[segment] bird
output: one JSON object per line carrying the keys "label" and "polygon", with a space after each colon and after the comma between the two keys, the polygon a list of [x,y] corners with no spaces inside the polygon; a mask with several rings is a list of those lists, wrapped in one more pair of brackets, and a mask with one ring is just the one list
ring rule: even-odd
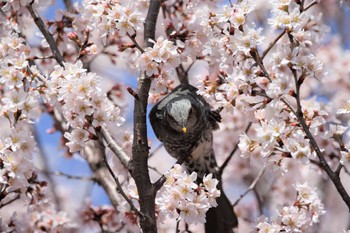
{"label": "bird", "polygon": [[197,183],[201,183],[204,175],[211,173],[219,180],[218,188],[222,194],[217,200],[218,206],[214,208],[210,208],[206,214],[205,233],[226,233],[233,232],[233,228],[237,227],[238,221],[233,209],[232,205],[223,191],[220,172],[215,157],[213,147],[213,135],[212,131],[218,129],[221,118],[219,111],[214,111],[202,96],[197,93],[199,89],[189,84],[180,84],[175,88],[166,96],[156,104],[154,105],[149,114],[150,123],[156,136],[163,144],[167,152],[173,157],[183,162],[186,169],[189,173],[197,172]]}

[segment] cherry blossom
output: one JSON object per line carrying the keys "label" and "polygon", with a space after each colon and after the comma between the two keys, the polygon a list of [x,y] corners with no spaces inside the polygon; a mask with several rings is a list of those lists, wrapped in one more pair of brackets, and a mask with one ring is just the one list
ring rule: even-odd
{"label": "cherry blossom", "polygon": [[[64,1],[65,9],[55,6],[55,13],[46,18],[47,11],[54,1],[4,0],[0,3],[0,190],[0,232],[75,232],[79,231],[134,232],[146,231],[145,225],[151,225],[160,232],[189,231],[202,233],[208,209],[217,207],[220,194],[217,186],[220,181],[239,219],[238,232],[294,232],[323,231],[346,232],[347,222],[342,218],[350,205],[346,185],[349,179],[350,145],[350,97],[349,93],[350,55],[341,23],[347,4],[339,5],[336,1],[288,0],[253,1],[169,0],[161,2],[154,23],[154,33],[146,32],[145,25],[150,22],[148,14],[155,1],[96,0]],[[214,131],[214,150],[218,166],[222,166],[219,178],[207,173],[200,183],[196,173],[187,174],[180,165],[174,163],[161,146],[157,149],[157,142],[147,124],[148,107],[161,99],[180,83],[188,83],[197,87],[198,91],[221,116],[220,129]],[[79,168],[63,176],[95,184],[103,189],[110,200],[100,205],[88,200],[82,201],[77,210],[61,204],[75,202],[75,195],[65,196],[57,192],[66,182],[57,182],[52,174],[61,174],[59,164],[38,165],[38,159],[57,161],[61,153],[71,160],[85,162],[91,170],[91,177],[78,177]],[[59,146],[46,145],[44,130],[59,137]],[[49,129],[42,129],[42,124],[50,118]]]}
{"label": "cherry blossom", "polygon": [[157,204],[160,210],[159,214],[161,219],[168,217],[183,220],[189,224],[205,223],[205,214],[209,208],[218,206],[215,199],[220,196],[220,192],[216,187],[218,183],[218,179],[212,178],[212,174],[203,177],[203,184],[196,185],[197,174],[193,173],[189,175],[184,171],[182,169],[180,165],[176,165],[165,174],[166,182],[159,192],[157,200]]}

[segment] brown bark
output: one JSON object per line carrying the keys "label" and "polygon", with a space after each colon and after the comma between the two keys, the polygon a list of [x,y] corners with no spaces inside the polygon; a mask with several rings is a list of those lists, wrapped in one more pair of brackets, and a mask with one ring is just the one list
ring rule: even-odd
{"label": "brown bark", "polygon": [[[139,79],[137,91],[138,98],[135,98],[134,105],[134,136],[132,152],[132,159],[129,166],[131,174],[135,181],[139,194],[140,210],[143,216],[140,220],[140,224],[143,232],[152,233],[157,231],[155,211],[155,195],[156,193],[150,179],[148,168],[148,161],[149,151],[147,135],[147,126],[146,122],[148,98],[151,84],[151,78],[141,73]],[[147,16],[145,20],[144,29],[144,41],[146,46],[153,46],[149,39],[155,39],[155,29],[161,3],[161,0],[151,0]]]}

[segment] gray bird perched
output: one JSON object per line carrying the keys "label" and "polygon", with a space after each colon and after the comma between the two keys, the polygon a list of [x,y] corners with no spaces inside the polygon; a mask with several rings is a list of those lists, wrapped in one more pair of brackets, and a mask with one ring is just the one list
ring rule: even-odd
{"label": "gray bird perched", "polygon": [[[184,161],[186,168],[190,173],[194,171],[198,173],[198,178],[197,182],[201,182],[204,175],[209,173],[213,174],[216,179],[221,179],[215,158],[213,148],[213,136],[212,131],[219,128],[218,122],[222,121],[219,113],[211,110],[210,106],[203,97],[197,94],[198,89],[188,84],[182,84],[178,86],[164,98],[154,106],[150,112],[149,116],[152,127],[158,139],[163,143],[165,148],[170,155],[175,158]],[[238,225],[237,217],[233,211],[233,207],[223,191],[220,181],[218,186],[222,195],[217,199],[218,205],[216,208],[211,208],[207,213],[206,218],[205,231],[208,233],[225,233],[232,232],[232,228]]]}

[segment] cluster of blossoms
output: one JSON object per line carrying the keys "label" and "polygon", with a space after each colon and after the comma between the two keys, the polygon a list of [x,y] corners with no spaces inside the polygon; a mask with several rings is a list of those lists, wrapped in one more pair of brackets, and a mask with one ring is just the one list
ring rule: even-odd
{"label": "cluster of blossoms", "polygon": [[37,80],[40,76],[37,71],[36,67],[33,66],[29,69],[29,64],[27,60],[29,51],[29,47],[24,43],[24,39],[20,37],[17,33],[12,33],[2,38],[1,37],[0,48],[1,52],[0,56],[1,60],[0,67],[0,83],[2,85],[2,94],[0,111],[2,116],[6,116],[12,124],[19,120],[24,120],[28,122],[37,118],[40,114],[40,110],[38,102],[39,93],[36,84]]}
{"label": "cluster of blossoms", "polygon": [[25,197],[29,190],[31,190],[31,183],[35,175],[31,157],[36,153],[37,149],[32,130],[32,124],[40,116],[39,97],[39,92],[37,88],[37,70],[34,66],[30,67],[27,58],[30,51],[23,38],[17,33],[11,30],[4,30],[10,25],[4,25],[3,36],[0,41],[0,120],[1,124],[0,147],[0,179],[1,193],[0,206],[5,206],[20,197]]}
{"label": "cluster of blossoms", "polygon": [[[228,42],[227,45],[232,45],[237,52],[231,55],[239,62],[235,63],[232,71],[226,60],[220,60],[221,69],[218,75],[220,80],[214,82],[204,81],[211,84],[199,92],[206,97],[216,99],[216,104],[220,103],[229,109],[236,105],[239,100],[245,105],[243,111],[249,114],[255,130],[248,135],[241,133],[239,147],[243,157],[250,157],[253,151],[258,151],[263,157],[267,157],[277,164],[285,157],[290,157],[300,160],[304,163],[308,163],[310,159],[315,158],[315,154],[310,147],[309,142],[295,114],[297,108],[295,99],[298,86],[312,78],[322,78],[325,74],[322,63],[311,51],[311,46],[319,40],[319,36],[325,31],[323,26],[317,23],[317,19],[301,10],[300,3],[293,1],[271,1],[274,7],[269,23],[274,28],[282,29],[281,33],[282,39],[276,43],[274,51],[267,56],[270,60],[265,67],[262,62],[265,57],[260,58],[258,45],[261,45],[262,39],[259,35],[261,31],[257,30],[251,41],[256,41],[244,51],[234,40]],[[239,13],[231,16],[227,13],[217,14],[217,22],[223,28],[232,28],[229,34],[232,38],[249,31],[244,23],[246,14],[250,13],[252,9],[245,6],[248,1],[242,1],[241,5],[233,5],[234,11]],[[314,99],[301,102],[303,116],[308,124],[310,130],[314,135],[327,136],[319,130],[325,124],[327,113],[321,105]],[[283,39],[283,34],[289,34],[291,39],[287,41]],[[245,41],[240,36],[237,41]],[[276,157],[276,152],[283,152]]]}
{"label": "cluster of blossoms", "polygon": [[[272,1],[273,13],[269,21],[273,28],[282,29],[291,34],[303,49],[291,48],[289,43],[276,43],[279,47],[270,59],[270,63],[265,67],[259,66],[260,58],[259,52],[262,48],[265,38],[262,34],[262,29],[249,22],[248,18],[254,10],[255,3],[251,1],[241,1],[216,11],[205,6],[197,8],[195,4],[187,4],[183,13],[186,17],[181,18],[177,15],[170,20],[170,36],[181,42],[181,36],[185,35],[187,40],[184,41],[182,56],[187,56],[194,63],[200,59],[208,65],[208,72],[201,75],[196,76],[197,86],[200,90],[199,92],[216,107],[223,106],[228,110],[232,111],[237,97],[243,94],[256,95],[255,91],[260,88],[272,98],[288,93],[292,88],[291,71],[285,73],[290,65],[304,76],[321,78],[324,74],[321,62],[310,51],[310,46],[318,42],[319,38],[326,29],[318,23],[319,19],[309,14],[300,11],[300,6],[294,1]],[[289,25],[284,21],[283,25],[274,22],[285,13],[293,23]],[[267,73],[271,70],[271,76]]]}
{"label": "cluster of blossoms", "polygon": [[[16,33],[8,29],[8,34],[1,38],[0,46],[1,50],[0,79],[1,92],[0,105],[0,119],[2,126],[9,126],[2,128],[0,140],[0,174],[1,198],[0,205],[4,207],[15,200],[20,199],[24,205],[28,206],[27,213],[24,208],[23,211],[15,212],[8,223],[4,222],[0,225],[1,232],[6,232],[15,231],[19,232],[34,231],[45,231],[50,232],[64,230],[67,232],[74,232],[75,226],[64,212],[57,212],[53,203],[49,198],[48,191],[46,187],[46,183],[37,181],[36,169],[34,169],[32,159],[37,151],[36,142],[33,135],[33,123],[37,120],[41,113],[40,106],[40,93],[44,78],[35,66],[29,66],[28,58],[30,49],[23,38]],[[11,4],[15,4],[14,0]]]}
{"label": "cluster of blossoms", "polygon": [[[118,31],[121,36],[127,35],[131,36],[135,36],[137,31],[141,29],[144,20],[143,16],[137,9],[135,1],[113,0],[114,1],[94,0],[87,0],[83,2],[84,12],[83,18],[87,19],[89,21],[87,23],[93,27],[97,28],[101,32],[101,36],[106,36],[109,34],[113,34]],[[95,28],[90,28],[91,31]]]}
{"label": "cluster of blossoms", "polygon": [[[348,138],[347,138],[343,141],[343,136],[346,131],[347,131],[348,127],[346,127],[339,125],[330,125],[330,134],[329,136],[339,143],[341,143],[345,141],[344,145],[341,148],[341,150],[340,155],[341,153],[340,163],[345,166],[348,166],[350,163],[350,142]],[[337,114],[345,115],[349,115],[350,111],[348,110],[350,101],[349,99],[346,104],[342,108],[338,109]]]}
{"label": "cluster of blossoms", "polygon": [[[20,122],[15,125],[17,126],[10,129],[9,135],[5,136],[4,134],[0,139],[0,183],[4,188],[6,192],[10,193],[16,190],[24,193],[29,185],[28,181],[33,175],[33,169],[31,161],[32,155],[36,150],[36,143],[32,134],[29,126],[22,122]],[[3,202],[8,202],[4,198]]]}
{"label": "cluster of blossoms", "polygon": [[[254,125],[256,126],[255,131],[248,135],[244,132],[240,136],[238,145],[241,152],[241,157],[248,158],[257,153],[266,158],[275,165],[279,166],[281,165],[281,161],[287,158],[293,158],[304,164],[308,164],[312,159],[316,159],[316,155],[310,145],[310,141],[307,137],[302,127],[297,123],[299,122],[294,113],[286,108],[285,104],[280,102],[273,105],[274,109],[271,109],[271,106],[265,109],[261,110],[255,112],[255,118],[259,123]],[[327,112],[323,110],[322,106],[313,100],[309,100],[307,101],[302,101],[303,107],[303,113],[305,118],[309,125],[309,129],[316,138],[316,136],[321,140],[327,140],[327,138],[333,137],[336,132],[331,124],[328,131],[324,130],[324,125],[326,122]]]}
{"label": "cluster of blossoms", "polygon": [[168,82],[169,72],[173,71],[177,67],[181,64],[180,55],[178,51],[178,47],[172,42],[162,37],[158,37],[157,41],[151,41],[154,43],[153,47],[149,47],[141,54],[140,59],[140,63],[139,63],[141,71],[145,71],[146,75],[156,77],[156,85],[159,87],[165,87],[169,84]]}
{"label": "cluster of blossoms", "polygon": [[204,46],[202,53],[209,65],[209,76],[199,77],[199,81],[197,84],[201,94],[216,107],[223,106],[227,110],[232,111],[236,99],[240,94],[250,92],[250,86],[257,82],[253,79],[258,75],[258,69],[253,66],[255,62],[251,55],[256,53],[258,46],[262,44],[264,40],[261,28],[256,28],[255,24],[249,24],[247,21],[248,16],[254,9],[255,5],[253,1],[241,1],[214,12],[210,12],[208,24],[212,25],[211,30],[211,35],[210,39]]}
{"label": "cluster of blossoms", "polygon": [[[14,211],[9,221],[0,222],[0,231],[3,232],[68,232],[66,233],[76,232],[76,225],[66,213],[61,211],[57,211],[54,202],[51,198],[52,197],[47,186],[47,182],[38,182],[36,174],[33,174],[28,181],[27,187],[25,193],[20,196],[21,203],[19,205],[26,204],[26,211]],[[2,204],[5,204],[5,197]]]}
{"label": "cluster of blossoms", "polygon": [[277,216],[270,219],[262,217],[259,222],[256,226],[256,231],[260,233],[267,232],[271,233],[284,232],[306,232],[309,227],[318,222],[321,215],[325,214],[324,207],[317,193],[315,188],[311,188],[307,183],[294,185],[297,192],[297,196],[294,205],[290,206],[284,206],[280,208],[277,212]]}
{"label": "cluster of blossoms", "polygon": [[64,135],[69,141],[67,145],[72,153],[80,150],[88,139],[91,133],[94,134],[94,128],[109,125],[114,127],[120,125],[124,120],[120,115],[120,109],[112,104],[112,102],[108,100],[106,95],[102,90],[100,86],[100,79],[95,73],[87,73],[85,69],[82,68],[82,62],[78,62],[75,64],[65,63],[65,67],[55,66],[54,70],[50,75],[50,79],[46,81],[47,88],[46,91],[46,102],[52,106],[60,107],[65,120],[67,119],[68,127],[72,127],[72,132],[66,132]]}
{"label": "cluster of blossoms", "polygon": [[189,224],[205,223],[205,215],[209,208],[217,206],[216,198],[220,196],[220,192],[217,188],[218,180],[212,177],[212,173],[203,177],[203,183],[199,184],[196,183],[197,175],[195,172],[189,175],[183,169],[180,165],[175,165],[172,169],[165,174],[166,182],[158,193],[158,196],[156,202],[159,208],[159,219],[163,220],[167,217],[183,220]]}
{"label": "cluster of blossoms", "polygon": [[[298,116],[302,116],[333,171],[336,164],[350,166],[350,146],[346,127],[349,123],[350,104],[349,96],[342,97],[348,90],[349,55],[328,48],[323,53],[315,54],[315,48],[323,34],[327,31],[311,7],[319,1],[273,0],[268,4],[264,1],[245,0],[219,8],[213,1],[198,0],[184,1],[169,0],[162,2],[163,17],[159,17],[165,27],[164,33],[152,42],[154,46],[143,49],[136,42],[139,38],[148,1],[103,0],[84,0],[80,9],[76,4],[71,12],[58,13],[62,20],[48,22],[48,27],[67,62],[64,68],[59,66],[49,68],[49,78],[45,78],[33,64],[32,58],[51,56],[51,51],[44,46],[40,47],[40,52],[26,45],[26,33],[14,22],[22,17],[22,12],[28,4],[33,4],[34,8],[52,2],[39,0],[5,0],[0,3],[0,7],[6,17],[6,25],[0,22],[0,122],[7,122],[10,129],[0,135],[0,164],[1,208],[19,198],[29,203],[29,214],[18,217],[14,216],[9,222],[0,224],[0,232],[23,231],[73,232],[77,230],[65,213],[57,211],[46,195],[30,192],[39,188],[31,160],[37,150],[31,127],[40,114],[40,104],[45,103],[49,110],[54,106],[55,117],[63,116],[62,122],[67,123],[62,129],[71,153],[79,151],[91,137],[95,138],[98,127],[115,127],[123,122],[118,108],[110,102],[100,88],[101,79],[93,73],[86,72],[80,61],[73,65],[67,61],[96,53],[98,45],[101,53],[121,58],[111,51],[111,45],[118,45],[130,63],[135,63],[140,70],[153,78],[153,96],[158,97],[157,92],[172,88],[174,69],[179,76],[184,73],[190,76],[202,95],[216,107],[223,106],[233,115],[225,113],[219,137],[215,137],[220,154],[230,154],[238,132],[243,132],[248,120],[254,126],[240,135],[239,148],[243,159],[236,156],[225,171],[233,170],[243,180],[252,180],[253,173],[249,163],[258,163],[262,160],[282,170],[285,177],[268,178],[273,191],[260,199],[268,200],[259,207],[265,211],[270,200],[264,197],[279,194],[291,195],[290,177],[297,174],[295,167],[306,167],[311,161],[317,165],[317,158]],[[204,223],[207,209],[217,206],[215,199],[221,194],[216,187],[219,182],[210,175],[205,176],[202,184],[196,184],[197,177],[195,173],[188,175],[177,165],[166,174],[167,181],[157,196],[158,215],[161,221],[167,217],[180,219],[188,223]],[[316,191],[305,183],[296,185],[297,197],[293,205],[280,207],[275,218],[262,218],[255,228],[259,232],[304,232],[314,224],[325,211]],[[82,213],[84,223],[90,223],[107,231],[139,231],[137,217],[127,206],[124,199],[117,208],[88,206]],[[267,28],[257,28],[264,16],[252,23],[255,13],[259,11],[261,2],[272,10],[267,21],[276,35]],[[319,80],[326,75],[321,61],[334,68],[331,77],[325,80],[325,89],[319,88]],[[131,151],[132,134],[118,134],[126,151]],[[191,75],[190,70],[198,64],[203,65],[204,74]],[[301,100],[315,94],[327,96],[328,103],[321,103],[315,98]],[[40,67],[41,71],[50,65],[49,59],[43,59]],[[138,196],[128,194],[137,207]],[[133,53],[138,58],[128,57],[128,52]],[[113,168],[121,165],[112,161]],[[256,189],[257,196],[265,194]],[[300,103],[302,112],[296,113]],[[310,164],[311,169],[320,169]]]}

